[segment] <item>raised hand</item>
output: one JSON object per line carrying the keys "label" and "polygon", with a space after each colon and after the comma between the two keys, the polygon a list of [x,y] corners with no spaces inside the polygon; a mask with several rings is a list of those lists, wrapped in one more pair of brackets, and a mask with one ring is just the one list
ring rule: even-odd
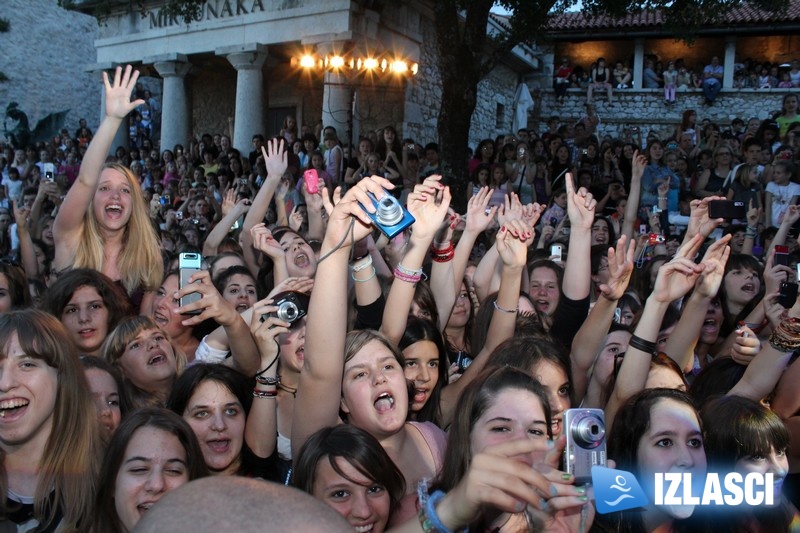
{"label": "raised hand", "polygon": [[266,298],[272,298],[277,294],[288,291],[299,292],[306,293],[306,294],[310,293],[314,286],[314,282],[313,278],[305,277],[289,277],[276,285]]}
{"label": "raised hand", "polygon": [[634,255],[636,247],[636,242],[632,239],[626,248],[626,243],[627,237],[623,235],[618,239],[616,248],[609,248],[608,253],[608,259],[609,279],[606,284],[601,284],[599,288],[602,294],[607,300],[616,301],[620,299],[627,289],[634,266]]}
{"label": "raised hand", "polygon": [[282,177],[288,167],[287,158],[287,154],[284,148],[284,139],[270,139],[265,145],[261,147],[262,153],[267,171],[267,178],[278,179]]}
{"label": "raised hand", "polygon": [[632,181],[640,181],[644,173],[644,171],[648,163],[647,157],[636,150],[632,159]]}
{"label": "raised hand", "polygon": [[289,179],[281,178],[275,191],[274,197],[276,201],[280,201],[285,202],[286,197],[289,193],[290,183]]}
{"label": "raised hand", "polygon": [[370,231],[373,224],[367,213],[375,213],[376,209],[370,194],[379,199],[395,186],[384,178],[377,176],[371,176],[363,179],[354,186],[350,188],[332,210],[329,219],[323,244],[323,248],[330,251],[336,248],[345,249],[366,236]]}
{"label": "raised hand", "polygon": [[298,232],[300,229],[304,221],[304,217],[302,213],[298,210],[296,205],[288,219],[289,225],[293,231]]}
{"label": "raised hand", "polygon": [[342,195],[342,188],[338,185],[333,192],[333,196],[331,200],[327,187],[321,187],[322,195],[322,200],[325,211],[326,216],[330,216],[336,204],[338,204],[341,199]]}
{"label": "raised hand", "polygon": [[113,83],[109,82],[109,78],[107,72],[102,73],[103,81],[105,88],[105,108],[107,116],[123,119],[136,107],[145,103],[142,99],[131,101],[131,95],[134,89],[139,76],[139,70],[133,71],[131,65],[127,65],[124,70],[120,66],[116,67]]}
{"label": "raised hand", "polygon": [[702,242],[702,238],[698,234],[679,249],[674,258],[659,269],[651,296],[657,301],[663,303],[670,303],[687,294],[705,268],[703,264],[696,264],[688,257],[693,257]]}
{"label": "raised hand", "polygon": [[705,254],[701,263],[705,267],[703,273],[698,279],[696,289],[699,295],[708,298],[713,298],[717,293],[723,280],[725,267],[730,253],[730,248],[728,244],[732,236],[730,234],[716,241],[707,249]]}
{"label": "raised hand", "polygon": [[752,199],[748,202],[748,210],[746,216],[747,227],[748,226],[752,228],[757,228],[761,220],[762,216],[762,207],[754,207]]}
{"label": "raised hand", "polygon": [[415,221],[412,227],[412,239],[431,240],[447,214],[451,198],[449,187],[444,186],[439,181],[442,177],[437,175],[425,179],[423,183],[415,186],[413,192],[409,194],[407,202],[408,210],[414,217]]}
{"label": "raised hand", "polygon": [[686,234],[689,237],[699,234],[705,239],[715,229],[725,221],[721,218],[715,219],[710,219],[708,213],[708,205],[710,201],[719,200],[725,200],[725,198],[720,196],[712,196],[699,200],[692,200],[691,207],[690,218]]}
{"label": "raised hand", "polygon": [[210,273],[204,270],[192,275],[187,286],[174,293],[173,298],[178,299],[194,292],[199,292],[203,296],[197,301],[178,308],[176,313],[187,314],[192,312],[199,313],[182,321],[183,326],[193,326],[199,324],[208,319],[213,319],[222,326],[232,326],[236,320],[242,320],[239,314],[231,303],[224,299],[212,283]]}
{"label": "raised hand", "polygon": [[252,227],[250,231],[253,242],[253,247],[266,255],[275,261],[279,259],[283,260],[285,253],[279,242],[273,236],[270,230],[262,222]]}
{"label": "raised hand", "polygon": [[547,206],[544,204],[533,203],[531,204],[527,204],[522,207],[522,220],[531,227],[535,227],[542,213],[546,210]]}
{"label": "raised hand", "polygon": [[533,240],[534,233],[532,228],[526,224],[521,220],[512,220],[506,222],[497,233],[495,243],[496,247],[504,266],[521,268],[525,266],[527,257],[527,248]]}
{"label": "raised hand", "polygon": [[579,228],[590,231],[595,215],[595,209],[597,202],[593,197],[586,189],[582,187],[576,191],[573,182],[573,177],[571,173],[567,173],[565,181],[567,194],[567,209],[570,225],[573,231]]}
{"label": "raised hand", "polygon": [[497,206],[493,206],[487,211],[488,206],[494,190],[484,186],[478,192],[469,199],[467,206],[465,231],[477,235],[484,231],[490,226],[495,215],[498,211]]}
{"label": "raised hand", "polygon": [[513,192],[505,197],[505,204],[498,210],[498,214],[497,216],[499,225],[504,225],[506,221],[518,219],[522,219],[522,205],[517,194]]}
{"label": "raised hand", "polygon": [[274,306],[271,298],[267,298],[256,303],[253,307],[250,329],[261,357],[260,369],[268,368],[276,363],[276,359],[279,355],[280,349],[277,337],[282,333],[288,333],[290,329],[289,323],[279,319],[275,316],[266,316],[271,313],[275,313],[278,308]]}
{"label": "raised hand", "polygon": [[736,331],[737,335],[731,348],[731,358],[740,365],[748,365],[761,349],[761,342],[752,330],[746,326],[740,326]]}
{"label": "raised hand", "polygon": [[224,196],[222,201],[221,208],[223,216],[225,216],[232,211],[236,203],[236,195],[234,189],[228,189]]}

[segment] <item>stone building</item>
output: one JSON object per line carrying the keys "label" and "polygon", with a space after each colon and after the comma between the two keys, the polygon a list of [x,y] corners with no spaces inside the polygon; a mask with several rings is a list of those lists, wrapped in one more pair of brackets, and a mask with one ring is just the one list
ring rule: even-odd
{"label": "stone building", "polygon": [[[733,82],[735,67],[746,59],[784,64],[800,58],[800,0],[790,0],[787,12],[769,13],[742,3],[715,22],[703,25],[692,42],[678,41],[665,23],[662,12],[633,13],[623,17],[591,16],[581,13],[565,13],[550,22],[548,33],[552,46],[542,58],[543,68],[531,74],[527,80],[531,90],[542,98],[531,119],[531,127],[544,127],[543,122],[550,116],[577,120],[584,112],[586,90],[570,89],[564,103],[558,105],[552,89],[554,58],[569,57],[572,63],[587,69],[600,57],[604,57],[612,70],[616,61],[628,61],[633,70],[633,89],[614,90],[614,103],[609,105],[603,94],[596,94],[594,100],[601,118],[601,133],[620,137],[627,127],[639,127],[644,131],[654,131],[660,134],[671,134],[685,109],[696,109],[701,116],[726,125],[734,118],[758,117],[762,120],[780,110],[782,98],[788,92],[800,89],[734,89]],[[704,98],[699,88],[678,92],[676,105],[665,107],[663,89],[642,89],[642,76],[645,57],[654,57],[664,61],[683,59],[687,66],[700,72],[715,54],[724,66],[723,89],[714,107],[703,107]]]}
{"label": "stone building", "polygon": [[[99,80],[91,74],[83,71],[84,64],[95,56],[94,43],[98,26],[95,17],[58,8],[56,0],[4,0],[0,5],[0,17],[8,21],[8,31],[0,32],[0,48],[3,56],[0,67],[7,80],[0,82],[0,108],[4,114],[4,130],[10,134],[19,124],[23,112],[30,131],[36,131],[38,125],[40,134],[55,134],[62,126],[74,134],[81,118],[86,118],[92,128],[96,126],[100,101]],[[8,140],[7,136],[0,133],[0,140]]]}
{"label": "stone building", "polygon": [[[146,16],[132,11],[128,0],[111,0],[111,11],[105,16],[96,41],[96,71],[131,62],[145,74],[163,80],[161,142],[163,149],[205,132],[231,132],[235,148],[249,153],[253,133],[277,134],[286,115],[294,116],[298,124],[335,126],[342,142],[391,124],[402,134],[423,143],[435,141],[441,86],[436,61],[436,41],[430,1],[414,0],[393,3],[368,0],[207,0],[199,17],[187,24],[182,19],[165,14],[162,0],[146,0]],[[477,139],[509,130],[511,125],[515,92],[524,72],[540,67],[534,50],[520,46],[510,59],[496,69],[482,84],[471,138]],[[397,59],[405,61],[407,71],[401,75],[392,72],[392,62]],[[385,59],[387,68],[359,69],[368,59],[376,59],[379,67]],[[78,7],[90,13],[97,0],[79,2]],[[338,72],[326,67],[341,57],[344,65]],[[123,130],[115,145],[125,142]],[[488,31],[498,31],[494,20]]]}

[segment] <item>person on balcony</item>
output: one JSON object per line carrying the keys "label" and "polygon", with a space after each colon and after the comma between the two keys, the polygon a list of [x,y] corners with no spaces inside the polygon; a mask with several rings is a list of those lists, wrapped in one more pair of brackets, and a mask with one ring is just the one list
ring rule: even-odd
{"label": "person on balcony", "polygon": [[592,103],[592,99],[593,91],[605,89],[607,92],[607,96],[609,104],[612,103],[612,86],[610,82],[613,75],[606,65],[605,58],[599,57],[596,64],[592,69],[591,74],[591,81],[588,88],[587,95],[587,103]]}
{"label": "person on balcony", "polygon": [[719,58],[715,56],[711,58],[711,63],[704,68],[703,75],[702,89],[706,100],[705,105],[712,106],[718,94],[722,87],[723,67],[719,62]]}

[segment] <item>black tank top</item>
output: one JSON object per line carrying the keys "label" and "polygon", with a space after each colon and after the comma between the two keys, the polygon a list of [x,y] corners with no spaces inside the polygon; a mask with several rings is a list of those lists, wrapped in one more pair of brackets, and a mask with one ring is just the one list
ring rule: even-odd
{"label": "black tank top", "polygon": [[607,75],[607,68],[603,67],[602,72],[598,67],[595,71],[595,77],[594,81],[598,83],[601,83],[606,81]]}

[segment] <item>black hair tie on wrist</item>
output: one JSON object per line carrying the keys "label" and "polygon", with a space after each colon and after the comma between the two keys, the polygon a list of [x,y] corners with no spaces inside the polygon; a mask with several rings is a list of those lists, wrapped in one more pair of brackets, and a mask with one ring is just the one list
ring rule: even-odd
{"label": "black hair tie on wrist", "polygon": [[631,347],[650,354],[656,354],[656,346],[657,346],[655,342],[645,340],[635,335],[632,335],[629,341],[629,347]]}

